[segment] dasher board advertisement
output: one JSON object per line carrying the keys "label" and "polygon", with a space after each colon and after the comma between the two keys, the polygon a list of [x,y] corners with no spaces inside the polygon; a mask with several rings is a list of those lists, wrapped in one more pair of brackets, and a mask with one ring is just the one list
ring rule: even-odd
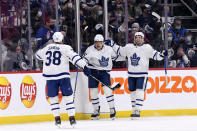
{"label": "dasher board advertisement", "polygon": [[[15,116],[34,115],[51,114],[47,95],[46,94],[47,89],[45,80],[42,76],[41,72],[22,72],[18,73],[0,73],[0,117]],[[144,104],[142,110],[157,110],[180,109],[197,109],[197,94],[197,83],[196,78],[197,74],[197,70],[189,69],[191,70],[169,70],[167,78],[168,82],[167,87],[165,83],[166,81],[164,70],[151,70],[149,71]],[[121,85],[120,89],[113,92],[115,95],[115,106],[117,111],[131,111],[130,92],[128,89],[128,85],[127,70],[115,70],[111,72],[111,82],[113,86],[119,82]],[[91,114],[93,110],[90,98],[88,86],[88,78],[82,73],[84,72],[79,72],[78,77],[76,90],[75,95],[75,104],[77,113]],[[101,112],[105,113],[109,113],[109,108],[105,98],[103,90],[100,83],[98,90],[99,89]],[[59,97],[59,101],[61,104],[61,112],[66,114],[66,108],[65,102],[61,100],[62,95],[60,90]],[[76,72],[71,72],[71,82],[73,89],[75,84],[76,78]]]}

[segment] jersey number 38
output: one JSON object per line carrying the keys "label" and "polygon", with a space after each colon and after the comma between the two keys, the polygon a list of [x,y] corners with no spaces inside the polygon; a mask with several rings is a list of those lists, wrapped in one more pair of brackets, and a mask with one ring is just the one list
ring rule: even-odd
{"label": "jersey number 38", "polygon": [[53,51],[47,51],[46,54],[47,58],[46,56],[47,61],[45,63],[46,66],[50,66],[52,62],[53,65],[60,65],[61,63],[61,55],[62,55],[60,51],[56,51],[52,52]]}

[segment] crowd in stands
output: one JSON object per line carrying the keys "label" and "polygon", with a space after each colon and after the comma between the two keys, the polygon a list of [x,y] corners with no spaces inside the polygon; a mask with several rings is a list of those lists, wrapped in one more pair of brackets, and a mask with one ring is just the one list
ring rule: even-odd
{"label": "crowd in stands", "polygon": [[[29,55],[31,55],[30,47],[35,51],[44,46],[47,42],[51,40],[54,32],[58,30],[64,34],[64,39],[65,43],[70,45],[76,50],[75,29],[76,24],[75,15],[75,9],[74,0],[59,0],[58,11],[58,26],[54,26],[57,22],[55,9],[56,9],[55,0],[30,0],[31,30],[28,29],[28,19],[27,0],[1,0],[1,22],[3,57],[4,71],[38,70],[42,69],[41,63],[33,57],[33,69],[30,65]],[[160,50],[164,49],[164,23],[160,17],[164,17],[164,7],[158,4],[158,0],[128,0],[128,43],[133,43],[134,37],[133,38],[135,32],[139,31],[143,32],[145,36],[144,41],[152,45],[156,50]],[[197,67],[197,43],[195,43],[192,33],[182,26],[182,20],[176,17],[173,22],[169,22],[168,33],[168,65],[173,68],[180,67]],[[104,13],[104,5],[103,0],[80,0],[80,18],[81,52],[81,56],[89,45],[95,44],[94,43],[93,39],[96,34],[104,34],[104,21],[103,17]],[[118,45],[126,45],[126,32],[125,5],[124,0],[108,0],[108,22],[109,26],[108,28],[109,38],[114,40]],[[149,65],[154,68],[163,67],[164,62],[156,63],[152,60]],[[123,62],[114,62],[114,68],[124,68],[126,64]],[[28,40],[28,31],[31,31],[31,40]],[[168,16],[172,18],[174,17],[170,14],[170,8],[168,8]]]}

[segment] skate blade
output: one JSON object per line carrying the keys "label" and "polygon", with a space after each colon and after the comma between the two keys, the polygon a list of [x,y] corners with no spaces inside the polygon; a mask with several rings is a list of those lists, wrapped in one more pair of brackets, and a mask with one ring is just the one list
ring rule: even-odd
{"label": "skate blade", "polygon": [[115,118],[117,117],[113,117],[109,119],[114,120],[117,119]]}
{"label": "skate blade", "polygon": [[59,124],[55,125],[59,128],[61,128],[61,124]]}
{"label": "skate blade", "polygon": [[90,119],[92,120],[99,120],[99,117],[94,117],[92,118]]}
{"label": "skate blade", "polygon": [[74,127],[75,129],[76,124],[77,123],[75,123],[71,125],[73,129]]}
{"label": "skate blade", "polygon": [[141,118],[139,117],[131,117],[131,120],[139,120]]}

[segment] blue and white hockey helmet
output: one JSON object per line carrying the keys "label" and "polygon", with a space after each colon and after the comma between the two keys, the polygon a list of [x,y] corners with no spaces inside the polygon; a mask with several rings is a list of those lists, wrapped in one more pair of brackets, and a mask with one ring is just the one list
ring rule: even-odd
{"label": "blue and white hockey helmet", "polygon": [[64,37],[62,33],[60,32],[55,32],[53,35],[53,40],[54,42],[58,42],[58,43],[62,42]]}
{"label": "blue and white hockey helmet", "polygon": [[144,34],[141,32],[136,32],[134,36],[136,37],[137,36],[141,36],[143,40],[144,38]]}
{"label": "blue and white hockey helmet", "polygon": [[[134,36],[134,43],[136,43],[138,45],[142,45],[144,42],[144,34],[141,32],[136,32]],[[137,42],[136,37],[137,36],[141,36],[142,41],[141,39],[141,41],[138,40]]]}
{"label": "blue and white hockey helmet", "polygon": [[97,34],[94,38],[95,43],[97,41],[99,41],[103,42],[104,40],[104,39],[103,35],[99,34]]}

